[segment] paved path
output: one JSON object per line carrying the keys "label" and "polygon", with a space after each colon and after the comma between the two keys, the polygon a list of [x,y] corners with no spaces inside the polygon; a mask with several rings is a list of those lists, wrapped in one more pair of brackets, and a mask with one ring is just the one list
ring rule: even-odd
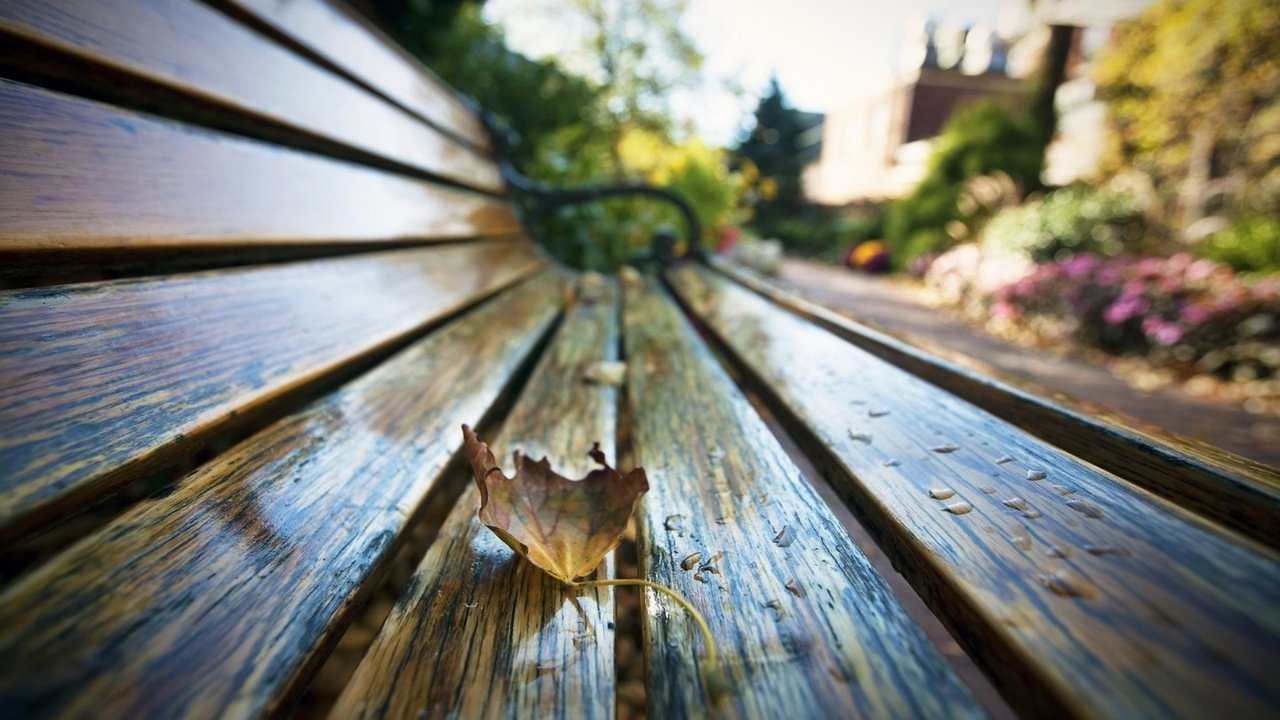
{"label": "paved path", "polygon": [[1083,401],[1095,403],[1143,422],[1204,441],[1256,461],[1280,467],[1280,419],[1249,414],[1235,405],[1209,399],[1193,397],[1174,388],[1140,392],[1102,366],[1040,350],[1024,348],[993,337],[947,313],[918,303],[907,291],[891,282],[804,260],[787,259],[774,282],[831,309],[881,327],[904,339],[921,338],[926,344],[942,346],[990,365],[1006,373]]}

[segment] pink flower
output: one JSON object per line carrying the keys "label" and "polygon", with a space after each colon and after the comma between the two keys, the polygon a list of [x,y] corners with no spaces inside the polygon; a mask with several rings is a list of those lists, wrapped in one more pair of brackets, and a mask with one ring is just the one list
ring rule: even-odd
{"label": "pink flower", "polygon": [[1139,315],[1147,310],[1150,305],[1140,296],[1127,294],[1122,296],[1109,306],[1104,312],[1104,318],[1109,324],[1119,325]]}
{"label": "pink flower", "polygon": [[1157,343],[1166,346],[1174,345],[1182,339],[1183,333],[1179,327],[1173,324],[1166,323],[1156,331],[1154,339]]}
{"label": "pink flower", "polygon": [[1201,324],[1210,318],[1213,315],[1211,309],[1202,305],[1191,303],[1182,307],[1179,313],[1179,317],[1182,322],[1192,326]]}
{"label": "pink flower", "polygon": [[1004,319],[1009,319],[1016,318],[1018,314],[1017,308],[1010,303],[1003,301],[998,301],[991,306],[990,313],[993,318]]}

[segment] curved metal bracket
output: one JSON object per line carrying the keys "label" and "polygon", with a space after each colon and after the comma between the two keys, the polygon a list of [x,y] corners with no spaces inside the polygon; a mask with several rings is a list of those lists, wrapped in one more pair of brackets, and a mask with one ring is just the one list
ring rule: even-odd
{"label": "curved metal bracket", "polygon": [[[502,178],[510,188],[533,202],[535,216],[541,216],[561,207],[599,201],[607,198],[627,196],[647,197],[671,203],[677,208],[683,217],[689,255],[700,256],[698,245],[701,235],[701,225],[691,205],[679,194],[669,189],[644,183],[596,184],[570,188],[555,188],[529,178],[516,169],[509,159],[512,150],[519,142],[518,137],[495,116],[483,110],[478,114],[490,135],[495,154],[499,161]],[[674,261],[675,236],[660,231],[654,236],[649,254],[638,259],[651,259],[665,265]]]}

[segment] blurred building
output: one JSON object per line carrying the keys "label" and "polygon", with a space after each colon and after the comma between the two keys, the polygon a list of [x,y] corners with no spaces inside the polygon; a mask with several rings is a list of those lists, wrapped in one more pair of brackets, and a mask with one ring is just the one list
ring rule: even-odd
{"label": "blurred building", "polygon": [[899,75],[857,101],[828,113],[824,123],[820,158],[805,169],[804,184],[807,198],[819,204],[845,206],[896,198],[908,193],[923,176],[933,140],[957,110],[976,101],[994,101],[1020,109],[1029,99],[1032,77],[1037,71],[1049,39],[1051,24],[1075,27],[1065,81],[1056,95],[1059,115],[1058,134],[1048,150],[1045,182],[1061,185],[1094,172],[1099,160],[1105,132],[1105,108],[1095,100],[1095,87],[1089,79],[1088,60],[1108,42],[1114,23],[1137,14],[1154,0],[1040,0],[1032,6],[1024,0],[1009,3],[996,27],[974,26],[966,28],[924,18],[908,26]]}

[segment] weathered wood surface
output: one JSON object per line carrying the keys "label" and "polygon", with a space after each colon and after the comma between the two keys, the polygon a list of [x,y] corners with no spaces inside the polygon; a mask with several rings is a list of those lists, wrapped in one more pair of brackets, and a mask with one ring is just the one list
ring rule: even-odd
{"label": "weathered wood surface", "polygon": [[11,66],[21,79],[75,88],[78,92],[130,104],[214,126],[403,171],[425,174],[496,193],[504,188],[494,163],[369,91],[309,61],[220,12],[192,0],[118,0],[86,3],[79,0],[10,0],[0,5],[0,65]]}
{"label": "weathered wood surface", "polygon": [[371,88],[435,126],[453,134],[478,147],[486,147],[488,143],[480,123],[449,88],[424,66],[363,18],[343,5],[325,0],[211,0],[216,4],[238,9],[265,23]]}
{"label": "weathered wood surface", "polygon": [[149,499],[0,594],[0,707],[11,717],[259,717],[285,708],[334,640],[436,479],[460,444],[459,424],[478,422],[515,372],[550,329],[560,305],[560,281],[544,274],[486,303],[313,406],[276,423],[188,476],[166,497]]}
{"label": "weathered wood surface", "polygon": [[[332,712],[331,718],[613,718],[615,700],[613,599],[608,587],[578,593],[579,611],[559,583],[520,558],[475,517],[481,500],[473,482],[469,484]],[[556,471],[569,478],[583,477],[596,466],[586,455],[597,440],[611,463],[616,463],[616,388],[586,383],[582,371],[593,362],[616,360],[618,342],[616,293],[611,291],[601,301],[573,306],[491,448],[502,463],[515,449],[533,457],[549,456]],[[604,564],[596,577],[612,577],[612,560]]]}
{"label": "weathered wood surface", "polygon": [[0,219],[0,252],[110,248],[220,246],[339,243],[458,238],[519,232],[519,224],[508,204],[479,194],[453,190],[440,185],[176,123],[10,81],[0,80]]}
{"label": "weathered wood surface", "polygon": [[1151,491],[1273,547],[1280,547],[1280,468],[1270,467],[1201,443],[1192,442],[1167,432],[1157,436],[1122,424],[1119,418],[1101,416],[1095,408],[1077,409],[1054,402],[1034,392],[977,373],[775,287],[745,269],[723,260],[713,262],[718,270],[773,301],[805,317],[867,351],[922,378],[1087,461],[1123,475]]}
{"label": "weathered wood surface", "polygon": [[1018,708],[1035,715],[1087,717],[1263,717],[1280,705],[1274,669],[1280,662],[1280,562],[1274,553],[1070,456],[707,270],[685,267],[669,275],[681,297],[747,371],[748,378],[792,426],[897,564]]}
{"label": "weathered wood surface", "polygon": [[398,251],[286,265],[0,292],[0,466],[0,536],[66,510],[196,443],[240,415],[409,338],[435,320],[528,275],[544,264],[528,241],[482,243]]}
{"label": "weathered wood surface", "polygon": [[642,576],[680,591],[705,614],[719,645],[730,691],[721,708],[711,711],[701,677],[703,641],[685,612],[665,597],[646,591],[644,624],[650,717],[661,718],[728,716],[762,718],[799,717],[950,718],[983,716],[971,698],[846,533],[667,296],[651,287],[628,287],[624,297],[624,338],[635,463],[647,470],[651,488],[642,505],[639,543]]}

